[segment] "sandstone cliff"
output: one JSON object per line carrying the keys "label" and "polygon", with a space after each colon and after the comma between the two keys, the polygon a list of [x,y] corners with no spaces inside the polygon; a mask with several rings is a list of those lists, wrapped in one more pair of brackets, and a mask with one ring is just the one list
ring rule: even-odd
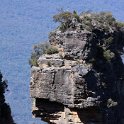
{"label": "sandstone cliff", "polygon": [[61,22],[61,25],[54,31],[50,33],[49,39],[50,45],[43,51],[36,49],[33,55],[37,55],[36,60],[35,67],[32,63],[31,76],[30,91],[33,103],[32,111],[35,117],[40,117],[48,123],[63,124],[124,124],[124,65],[122,61],[123,50],[124,42],[124,33],[123,24],[118,22],[114,19],[110,13],[102,13],[98,14],[88,13],[84,13],[79,16],[75,13],[64,12],[55,16],[55,20]]}

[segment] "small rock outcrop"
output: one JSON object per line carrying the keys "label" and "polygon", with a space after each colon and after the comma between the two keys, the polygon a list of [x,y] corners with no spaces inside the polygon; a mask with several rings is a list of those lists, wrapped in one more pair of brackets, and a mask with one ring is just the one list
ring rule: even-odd
{"label": "small rock outcrop", "polygon": [[4,94],[7,87],[7,85],[6,81],[3,80],[3,77],[0,71],[0,124],[15,124],[12,117],[11,112],[10,106],[6,103],[5,102],[5,98]]}
{"label": "small rock outcrop", "polygon": [[[32,62],[31,75],[30,91],[33,103],[32,112],[35,117],[40,117],[47,122],[51,124],[92,124],[124,124],[124,69],[123,58],[124,34],[123,23],[118,22],[114,19],[110,13],[102,13],[98,14],[90,13],[84,13],[78,16],[76,12],[71,13],[69,12],[64,12],[55,16],[55,21],[61,22],[61,25],[54,31],[50,33],[49,40],[51,49],[43,47],[47,49],[39,49],[39,47],[35,47],[35,51],[32,55],[32,59],[35,58]],[[35,59],[36,61],[34,66],[33,64]]]}

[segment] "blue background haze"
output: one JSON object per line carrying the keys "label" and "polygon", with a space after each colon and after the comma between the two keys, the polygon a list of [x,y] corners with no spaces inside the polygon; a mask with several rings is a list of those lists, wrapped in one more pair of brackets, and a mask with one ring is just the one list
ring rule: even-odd
{"label": "blue background haze", "polygon": [[117,20],[124,21],[124,0],[0,0],[0,60],[1,58],[0,64],[0,68],[5,77],[8,81],[10,91],[6,93],[6,97],[7,101],[10,105],[12,110],[12,114],[16,123],[19,124],[45,124],[45,122],[41,122],[40,119],[32,119],[31,108],[31,104],[29,91],[30,73],[30,67],[28,63],[28,60],[30,57],[32,46],[33,45],[42,41],[44,41],[48,40],[48,33],[54,29],[58,25],[53,22],[52,16],[57,13],[59,9],[64,8],[62,9],[71,11],[75,10],[79,13],[83,11],[87,11],[89,10],[97,12],[102,11],[111,11],[113,14],[117,19]]}

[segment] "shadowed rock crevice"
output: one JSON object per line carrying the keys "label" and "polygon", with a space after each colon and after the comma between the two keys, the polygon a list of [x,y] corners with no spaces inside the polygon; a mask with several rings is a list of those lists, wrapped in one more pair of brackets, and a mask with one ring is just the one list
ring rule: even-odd
{"label": "shadowed rock crevice", "polygon": [[[78,121],[83,123],[89,123],[91,122],[98,123],[102,124],[103,116],[101,113],[99,108],[97,107],[91,107],[83,109],[73,108],[68,108],[68,107],[63,105],[63,104],[56,102],[52,102],[46,99],[35,99],[35,108],[33,108],[34,112],[33,110],[33,115],[35,115],[37,117],[43,118],[41,119],[43,120],[50,123],[51,124],[61,123],[64,124],[64,123],[66,124],[66,122],[69,123]],[[74,118],[74,121],[73,120]],[[61,122],[62,121],[64,122]]]}
{"label": "shadowed rock crevice", "polygon": [[38,98],[39,99],[35,99],[35,104],[34,109],[37,109],[33,111],[33,114],[37,116],[35,117],[42,117],[42,120],[46,121],[50,123],[51,118],[52,120],[56,120],[58,117],[58,120],[61,116],[56,113],[58,113],[64,111],[64,107],[63,104],[56,102],[52,102],[46,99],[42,99]]}

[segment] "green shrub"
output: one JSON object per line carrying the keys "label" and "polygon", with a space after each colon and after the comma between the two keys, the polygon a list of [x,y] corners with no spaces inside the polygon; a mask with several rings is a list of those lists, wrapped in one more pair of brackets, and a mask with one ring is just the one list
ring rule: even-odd
{"label": "green shrub", "polygon": [[37,67],[38,66],[37,59],[38,58],[33,57],[29,60],[29,64],[32,66],[30,67],[35,66]]}
{"label": "green shrub", "polygon": [[59,52],[57,48],[52,46],[51,46],[46,50],[46,54],[54,54]]}
{"label": "green shrub", "polygon": [[110,12],[103,12],[99,13],[84,13],[81,15],[81,19],[82,21],[81,20],[84,29],[86,26],[88,30],[91,31],[95,29],[103,30],[107,32],[108,32],[114,29],[114,27],[116,27],[115,23],[116,25],[116,21],[115,19]]}
{"label": "green shrub", "polygon": [[111,36],[108,38],[103,39],[105,46],[108,47],[112,44],[114,38]]}
{"label": "green shrub", "polygon": [[50,48],[50,44],[46,42],[45,43],[41,43],[41,44],[34,45],[33,50],[31,56],[31,58],[29,60],[29,64],[32,66],[38,66],[37,61],[40,56],[46,53],[46,51],[48,48],[49,46]]}
{"label": "green shrub", "polygon": [[115,54],[109,50],[104,50],[103,54],[104,58],[108,61],[112,61],[110,60],[115,57]]}
{"label": "green shrub", "polygon": [[33,56],[37,56],[37,58],[40,58],[38,57],[46,53],[46,51],[50,46],[51,45],[47,42],[43,43],[35,45],[34,45],[32,54]]}
{"label": "green shrub", "polygon": [[110,38],[105,39],[105,41],[107,44],[111,44],[113,40],[113,37],[108,37]]}
{"label": "green shrub", "polygon": [[67,31],[65,30],[69,28],[70,27],[66,24],[64,23],[63,22],[59,28],[62,32]]}
{"label": "green shrub", "polygon": [[66,23],[72,19],[72,15],[74,15],[70,12],[66,11],[64,12],[62,12],[58,14],[53,16],[53,18],[55,22]]}
{"label": "green shrub", "polygon": [[73,14],[73,18],[76,18],[79,23],[81,21],[80,17],[74,9]]}
{"label": "green shrub", "polygon": [[54,21],[56,22],[60,22],[62,24],[59,26],[60,30],[64,32],[65,31],[69,28],[72,27],[73,29],[73,26],[71,24],[74,17],[78,22],[82,21],[80,19],[80,17],[75,10],[74,12],[73,10],[73,13],[67,11],[64,11],[60,12],[61,13],[54,15],[56,16],[53,16]]}
{"label": "green shrub", "polygon": [[111,32],[115,30],[117,28],[124,27],[124,23],[120,22],[116,22],[116,20],[113,16],[111,12],[103,12],[99,13],[85,12],[81,13],[83,14],[78,15],[76,11],[71,12],[65,11],[63,11],[59,13],[54,16],[53,17],[53,18],[55,22],[59,22],[62,24],[58,27],[60,27],[60,30],[65,31],[70,28],[73,28],[73,26],[72,22],[73,18],[76,18],[78,23],[80,23],[80,24],[82,28],[83,29],[87,29],[85,30],[91,31],[95,29],[99,29],[99,30],[107,32]]}
{"label": "green shrub", "polygon": [[118,22],[116,23],[117,27],[122,28],[120,27],[124,27],[124,23],[122,22]]}
{"label": "green shrub", "polygon": [[53,17],[54,21],[56,22],[60,22],[61,24],[59,27],[62,32],[63,30],[63,32],[70,27],[70,24],[72,20],[73,14],[70,12],[66,11],[64,12],[63,10],[62,12],[54,16]]}

